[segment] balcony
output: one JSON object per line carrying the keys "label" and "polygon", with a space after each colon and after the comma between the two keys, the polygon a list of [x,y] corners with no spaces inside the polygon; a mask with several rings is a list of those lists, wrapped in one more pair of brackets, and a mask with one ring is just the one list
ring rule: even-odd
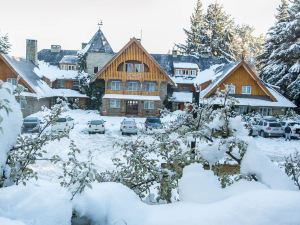
{"label": "balcony", "polygon": [[153,96],[159,96],[160,94],[160,92],[158,91],[154,91],[152,92],[140,90],[141,91],[136,91],[120,90],[110,90],[106,89],[105,92],[105,94],[117,94],[132,95],[136,95]]}

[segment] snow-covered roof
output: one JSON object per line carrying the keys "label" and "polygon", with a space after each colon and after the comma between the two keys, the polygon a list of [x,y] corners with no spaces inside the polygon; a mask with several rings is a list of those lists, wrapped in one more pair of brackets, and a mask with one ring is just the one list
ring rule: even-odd
{"label": "snow-covered roof", "polygon": [[191,103],[193,102],[193,93],[191,92],[173,92],[172,97],[172,101],[175,102]]}
{"label": "snow-covered roof", "polygon": [[179,84],[194,84],[195,81],[195,77],[193,76],[171,76],[170,78],[172,79],[174,83]]}
{"label": "snow-covered roof", "polygon": [[72,55],[76,56],[78,51],[79,50],[62,50],[58,52],[54,52],[50,50],[52,49],[42,49],[42,50],[38,52],[38,59],[39,61],[43,61],[49,63],[50,65],[54,65],[58,66],[59,64],[59,63],[65,55]]}
{"label": "snow-covered roof", "polygon": [[198,71],[199,67],[196,63],[182,62],[174,62],[173,65],[176,70],[176,68],[187,69],[197,69]]}
{"label": "snow-covered roof", "polygon": [[49,79],[51,82],[56,80],[59,79],[76,79],[78,75],[78,71],[76,70],[61,70],[56,66],[50,65],[47,63],[40,61],[39,63],[39,67],[36,67],[35,66],[34,71],[38,76],[42,78],[43,76]]}
{"label": "snow-covered roof", "polygon": [[194,80],[194,84],[199,85],[211,80],[214,80],[215,77],[218,76],[217,69],[223,66],[225,64],[217,64],[213,65],[209,68],[203,71],[200,71],[197,76]]}
{"label": "snow-covered roof", "polygon": [[5,54],[2,54],[3,57],[7,62],[17,73],[29,86],[37,95],[39,97],[47,97],[52,94],[51,93],[52,89],[42,80],[40,78],[34,71],[36,67],[33,63],[27,60],[20,58],[12,57]]}
{"label": "snow-covered roof", "polygon": [[136,95],[130,95],[114,94],[105,94],[103,97],[103,99],[118,99],[135,100],[144,100],[148,101],[146,100],[153,101],[161,101],[160,96],[152,96]]}
{"label": "snow-covered roof", "polygon": [[[237,62],[226,64],[218,67],[212,70],[215,72],[215,75],[212,74],[211,71],[206,74],[208,77],[211,76],[212,76],[211,81],[212,81],[210,85],[206,88],[200,92],[200,96],[203,97],[208,93],[225,77],[232,71],[233,71],[240,62],[238,60]],[[204,79],[205,80],[207,80],[203,82],[205,82],[207,81],[211,79],[208,79],[208,80]],[[199,83],[197,84],[202,84],[200,83]],[[201,82],[201,79],[200,80]]]}
{"label": "snow-covered roof", "polygon": [[88,97],[84,94],[81,94],[81,93],[75,90],[69,89],[52,89],[52,93],[53,97],[69,97],[82,98],[86,98]]}
{"label": "snow-covered roof", "polygon": [[59,63],[68,64],[77,64],[78,58],[78,56],[76,55],[65,55],[60,61]]}
{"label": "snow-covered roof", "polygon": [[78,51],[78,54],[84,54],[88,52],[105,53],[114,54],[114,53],[109,43],[105,37],[103,33],[99,28],[92,38],[88,43],[82,50]]}

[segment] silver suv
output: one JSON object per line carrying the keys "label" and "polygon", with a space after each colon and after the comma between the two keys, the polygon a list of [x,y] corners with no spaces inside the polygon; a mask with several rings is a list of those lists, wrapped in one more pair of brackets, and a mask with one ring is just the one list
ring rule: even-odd
{"label": "silver suv", "polygon": [[257,130],[258,128],[259,135],[266,138],[267,137],[281,137],[284,135],[284,131],[283,128],[280,123],[275,120],[269,119],[271,120],[264,119],[266,120],[261,120],[257,125]]}

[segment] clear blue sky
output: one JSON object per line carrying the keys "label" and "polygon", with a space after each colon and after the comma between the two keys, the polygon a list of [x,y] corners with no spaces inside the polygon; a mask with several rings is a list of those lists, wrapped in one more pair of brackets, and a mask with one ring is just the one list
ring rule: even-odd
{"label": "clear blue sky", "polygon": [[[79,49],[82,42],[87,42],[96,31],[98,22],[101,18],[104,23],[103,30],[114,51],[118,51],[133,36],[139,37],[141,29],[143,33],[143,38],[142,43],[150,53],[165,53],[173,47],[175,43],[183,42],[185,39],[185,35],[182,29],[189,26],[189,18],[193,11],[196,0],[25,0],[1,0],[0,27],[0,33],[8,33],[12,46],[11,54],[18,56],[25,56],[25,39],[30,38],[37,39],[39,49],[45,48],[49,48],[51,44],[61,44],[63,49]],[[265,33],[274,21],[275,10],[281,0],[218,0],[233,17],[240,23],[245,23],[254,26],[257,33]],[[204,7],[215,0],[203,0]]]}

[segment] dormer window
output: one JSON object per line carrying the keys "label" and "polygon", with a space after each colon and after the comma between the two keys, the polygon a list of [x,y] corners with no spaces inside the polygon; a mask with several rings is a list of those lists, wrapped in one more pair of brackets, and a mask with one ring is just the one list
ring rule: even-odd
{"label": "dormer window", "polygon": [[176,69],[175,71],[175,75],[178,76],[196,76],[197,74],[197,70],[187,69]]}

